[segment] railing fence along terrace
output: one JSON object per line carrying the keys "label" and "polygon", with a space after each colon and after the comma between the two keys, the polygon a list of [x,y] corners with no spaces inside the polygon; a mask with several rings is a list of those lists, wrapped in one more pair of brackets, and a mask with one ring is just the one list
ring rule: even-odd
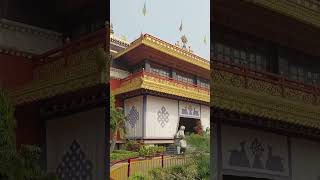
{"label": "railing fence along terrace", "polygon": [[148,76],[151,77],[155,78],[161,81],[164,81],[171,82],[177,85],[186,87],[187,88],[194,88],[203,91],[207,92],[209,95],[210,91],[209,88],[201,87],[198,85],[184,82],[176,80],[176,79],[169,77],[162,76],[158,74],[148,71],[147,71],[143,69],[143,70],[140,71],[129,75],[129,76],[121,80],[121,84],[129,82],[129,81],[138,77],[142,77],[143,78]]}
{"label": "railing fence along terrace", "polygon": [[131,176],[137,173],[145,175],[146,177],[150,177],[149,176],[148,172],[153,169],[158,168],[167,168],[172,167],[178,165],[184,165],[188,161],[188,157],[183,155],[181,156],[166,156],[163,155],[159,156],[151,157],[148,159],[141,159],[133,158],[129,159],[125,162],[121,161],[114,164],[111,167],[110,179],[113,180],[127,180],[129,176]]}
{"label": "railing fence along terrace", "polygon": [[310,9],[316,11],[320,11],[320,1],[316,0],[285,0],[291,2],[292,2],[301,6],[306,7],[304,8]]}
{"label": "railing fence along terrace", "polygon": [[224,61],[220,61],[216,59],[211,59],[212,66],[211,77],[213,77],[213,83],[215,82],[214,79],[219,78],[227,78],[229,79],[234,78],[232,81],[235,86],[259,91],[267,93],[273,95],[280,96],[284,98],[293,98],[301,100],[309,104],[318,105],[319,103],[320,88],[318,86],[306,84],[302,82],[290,80],[286,77],[266,72],[257,71],[249,68],[245,66],[241,66],[228,62]]}
{"label": "railing fence along terrace", "polygon": [[70,42],[60,48],[55,49],[41,55],[33,57],[33,59],[35,66],[33,70],[33,79],[31,82],[20,88],[12,91],[12,95],[15,99],[15,103],[19,104],[42,99],[69,92],[103,83],[108,76],[109,76],[108,62],[101,62],[104,60],[100,58],[101,51],[109,52],[107,50],[107,34],[108,28],[102,28],[102,29],[84,36],[76,40]]}

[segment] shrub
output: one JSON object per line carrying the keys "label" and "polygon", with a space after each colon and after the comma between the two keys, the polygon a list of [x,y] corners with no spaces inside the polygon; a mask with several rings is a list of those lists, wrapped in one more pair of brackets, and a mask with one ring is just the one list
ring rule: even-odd
{"label": "shrub", "polygon": [[208,130],[203,133],[203,135],[196,134],[192,134],[186,137],[189,148],[188,153],[192,154],[192,158],[194,161],[197,167],[198,177],[200,179],[209,179],[210,173],[210,131]]}
{"label": "shrub", "polygon": [[140,173],[137,173],[133,175],[128,178],[128,180],[147,180],[147,177],[144,175]]}
{"label": "shrub", "polygon": [[193,152],[197,153],[201,152],[210,153],[210,135],[209,135],[205,133],[203,135],[195,134],[191,134],[187,136],[186,135],[186,139],[188,146],[190,147],[188,151],[188,152],[193,153]]}
{"label": "shrub", "polygon": [[143,145],[141,142],[130,140],[128,140],[126,144],[126,150],[130,151],[134,151],[138,152],[139,150]]}
{"label": "shrub", "polygon": [[162,153],[166,151],[166,148],[162,146],[160,146],[154,145],[155,146],[148,145],[150,146],[142,146],[139,150],[139,152],[138,150],[140,156],[152,156],[158,153]]}
{"label": "shrub", "polygon": [[176,166],[169,168],[163,169],[159,168],[151,170],[149,173],[151,177],[151,179],[156,180],[191,180],[198,179],[197,176],[197,167],[195,163],[193,162],[191,162],[187,164],[182,166],[183,165]]}

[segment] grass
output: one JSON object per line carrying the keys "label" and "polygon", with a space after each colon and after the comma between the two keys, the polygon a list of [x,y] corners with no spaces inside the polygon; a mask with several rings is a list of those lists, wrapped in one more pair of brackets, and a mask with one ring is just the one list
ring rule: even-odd
{"label": "grass", "polygon": [[115,150],[111,153],[110,158],[111,161],[116,161],[125,160],[131,158],[133,158],[139,156],[139,154],[140,153],[131,151],[123,150]]}

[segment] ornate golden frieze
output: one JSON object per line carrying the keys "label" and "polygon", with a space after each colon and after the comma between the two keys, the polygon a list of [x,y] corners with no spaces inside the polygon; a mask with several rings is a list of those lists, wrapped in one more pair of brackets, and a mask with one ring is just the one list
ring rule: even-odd
{"label": "ornate golden frieze", "polygon": [[319,27],[320,27],[320,2],[313,0],[245,0],[247,1],[255,4],[272,10],[277,12],[288,16],[303,22],[309,24]]}
{"label": "ornate golden frieze", "polygon": [[145,74],[143,74],[143,75],[132,78],[123,82],[122,82],[120,87],[114,90],[114,94],[116,95],[132,91],[139,89],[145,89],[154,91],[168,94],[187,98],[193,99],[209,103],[210,101],[210,95],[209,90],[202,89],[197,87],[192,87],[194,86],[178,83],[180,82],[173,81],[166,79],[157,77],[153,75]]}
{"label": "ornate golden frieze", "polygon": [[205,69],[210,70],[210,65],[209,61],[194,54],[177,46],[171,44],[157,38],[148,34],[144,34],[146,35],[143,35],[139,38],[131,43],[130,46],[123,51],[119,52],[115,57],[115,59],[130,51],[140,45],[143,44],[150,47],[160,51],[164,53],[179,59],[186,62],[196,65]]}
{"label": "ornate golden frieze", "polygon": [[6,29],[12,31],[28,34],[37,35],[35,36],[40,36],[43,38],[56,40],[58,41],[62,39],[62,34],[57,32],[41,28],[34,26],[29,25],[18,22],[13,21],[6,19],[0,19],[0,30]]}
{"label": "ornate golden frieze", "polygon": [[275,83],[243,76],[237,74],[216,69],[212,69],[212,73],[211,100],[211,106],[213,106],[239,112],[288,122],[315,128],[320,128],[320,109],[319,98],[312,94],[291,88],[286,86],[283,89],[279,84]]}
{"label": "ornate golden frieze", "polygon": [[[107,82],[109,78],[109,68],[102,69],[100,64],[97,60],[100,49],[97,45],[97,47],[89,48],[78,52],[67,57],[62,57],[52,62],[41,65],[37,67],[34,71],[34,78],[32,82],[24,87],[18,89],[11,92],[11,96],[13,97],[16,104],[26,103],[51,97],[69,92],[72,92],[83,88],[90,87],[95,85],[102,84]],[[106,67],[108,66],[106,62]]]}

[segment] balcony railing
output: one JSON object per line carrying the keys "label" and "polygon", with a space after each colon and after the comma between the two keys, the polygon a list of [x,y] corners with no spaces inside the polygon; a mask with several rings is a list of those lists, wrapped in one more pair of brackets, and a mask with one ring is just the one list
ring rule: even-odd
{"label": "balcony railing", "polygon": [[[16,103],[24,103],[54,96],[78,89],[92,86],[103,83],[109,73],[107,72],[102,75],[102,71],[110,71],[106,62],[98,62],[100,51],[106,51],[107,44],[107,29],[103,27],[103,29],[82,37],[79,39],[71,42],[62,47],[50,51],[40,56],[34,57],[33,60],[36,64],[36,65],[33,71],[33,80],[25,86],[13,91],[11,95],[15,97]],[[104,63],[106,67],[101,67]]]}
{"label": "balcony railing", "polygon": [[115,94],[119,94],[132,91],[138,89],[147,89],[168,94],[185,97],[186,98],[194,99],[202,101],[209,102],[210,92],[209,88],[201,87],[197,85],[183,82],[177,80],[169,77],[160,76],[160,75],[143,70],[136,73],[130,74],[127,78],[120,80],[120,88],[115,89]]}
{"label": "balcony railing", "polygon": [[256,71],[243,66],[236,65],[228,62],[222,62],[212,58],[211,63],[211,74],[212,80],[211,89],[212,93],[211,100],[211,106],[261,117],[269,118],[310,127],[315,128],[320,128],[320,88],[317,86],[309,85],[302,82],[293,81],[281,76],[270,73]]}
{"label": "balcony railing", "polygon": [[286,0],[288,1],[296,4],[305,8],[315,11],[320,12],[320,1],[314,0]]}
{"label": "balcony railing", "polygon": [[[235,83],[238,79],[238,83],[236,86],[257,91],[266,93],[272,95],[290,99],[301,100],[306,103],[312,104],[314,105],[319,104],[320,88],[314,85],[310,85],[303,82],[291,80],[283,76],[267,72],[264,72],[251,69],[246,66],[240,66],[230,62],[221,61],[214,59],[211,60],[213,69],[212,73],[212,77],[216,77],[224,74],[227,76],[233,77]],[[213,78],[213,83],[215,82]]]}

